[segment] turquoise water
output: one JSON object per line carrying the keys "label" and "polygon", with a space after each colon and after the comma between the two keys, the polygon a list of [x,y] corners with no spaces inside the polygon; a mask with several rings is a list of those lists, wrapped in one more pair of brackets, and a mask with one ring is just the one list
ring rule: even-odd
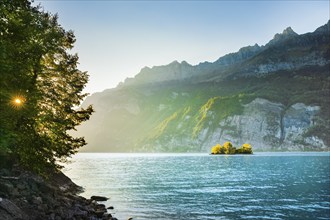
{"label": "turquoise water", "polygon": [[218,156],[203,154],[119,154],[97,153],[82,153],[75,156],[72,163],[66,166],[65,172],[75,182],[86,190],[82,195],[88,197],[92,195],[101,195],[111,197],[105,205],[112,205],[115,209],[110,211],[120,220],[125,220],[131,217],[135,219],[253,219],[330,219],[330,153],[258,153],[251,155]]}

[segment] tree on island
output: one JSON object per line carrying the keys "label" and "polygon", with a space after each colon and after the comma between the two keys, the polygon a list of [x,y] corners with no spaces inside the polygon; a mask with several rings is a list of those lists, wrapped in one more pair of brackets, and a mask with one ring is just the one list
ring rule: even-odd
{"label": "tree on island", "polygon": [[242,145],[241,148],[237,149],[236,153],[241,154],[250,154],[254,153],[252,151],[252,146],[249,144],[246,143]]}
{"label": "tree on island", "polygon": [[216,144],[218,145],[213,146],[211,150],[211,154],[221,154],[221,149],[222,149],[220,144]]}
{"label": "tree on island", "polygon": [[68,132],[84,121],[88,120],[93,111],[91,106],[85,109],[76,109],[87,94],[83,94],[82,91],[88,80],[88,74],[77,69],[78,59],[77,54],[70,54],[69,50],[73,48],[75,37],[72,31],[66,31],[59,25],[57,16],[44,11],[40,6],[34,6],[27,0],[1,0],[0,9],[0,71],[1,75],[0,88],[0,155],[13,158],[21,165],[29,169],[42,173],[50,169],[58,169],[62,167],[57,163],[64,160],[78,151],[76,150],[86,144],[84,138],[74,138]]}
{"label": "tree on island", "polygon": [[225,142],[222,147],[220,144],[217,144],[211,148],[211,154],[253,154],[251,145],[246,143],[241,146],[241,147],[237,149],[234,147],[233,146],[231,142]]}

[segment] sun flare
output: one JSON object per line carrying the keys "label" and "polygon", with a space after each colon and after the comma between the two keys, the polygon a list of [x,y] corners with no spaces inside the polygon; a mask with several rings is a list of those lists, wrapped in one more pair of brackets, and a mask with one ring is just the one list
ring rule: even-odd
{"label": "sun flare", "polygon": [[14,108],[22,108],[24,104],[25,100],[26,99],[22,96],[14,96],[16,97],[12,97],[10,105]]}
{"label": "sun flare", "polygon": [[14,100],[15,104],[19,105],[22,104],[22,100],[19,98],[17,98]]}

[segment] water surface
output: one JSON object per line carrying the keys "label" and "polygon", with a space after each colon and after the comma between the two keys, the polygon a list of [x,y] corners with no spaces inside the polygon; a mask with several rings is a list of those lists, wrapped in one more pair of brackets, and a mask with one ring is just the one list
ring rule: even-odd
{"label": "water surface", "polygon": [[330,219],[330,153],[257,153],[253,155],[233,155],[229,156],[200,154],[120,154],[98,153],[81,153],[72,158],[74,162],[66,166],[65,173],[75,182],[86,190],[82,195],[86,197],[93,195],[101,195],[111,197],[105,205],[112,205],[116,208],[111,212],[120,220],[125,220],[131,217],[135,219]]}

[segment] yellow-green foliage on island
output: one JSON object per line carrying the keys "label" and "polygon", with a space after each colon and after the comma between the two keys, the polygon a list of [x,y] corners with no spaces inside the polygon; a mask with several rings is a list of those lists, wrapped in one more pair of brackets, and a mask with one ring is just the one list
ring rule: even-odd
{"label": "yellow-green foliage on island", "polygon": [[244,144],[239,148],[233,147],[232,143],[230,142],[225,142],[222,147],[220,144],[218,144],[212,147],[211,152],[211,154],[253,154],[251,145],[246,143]]}

